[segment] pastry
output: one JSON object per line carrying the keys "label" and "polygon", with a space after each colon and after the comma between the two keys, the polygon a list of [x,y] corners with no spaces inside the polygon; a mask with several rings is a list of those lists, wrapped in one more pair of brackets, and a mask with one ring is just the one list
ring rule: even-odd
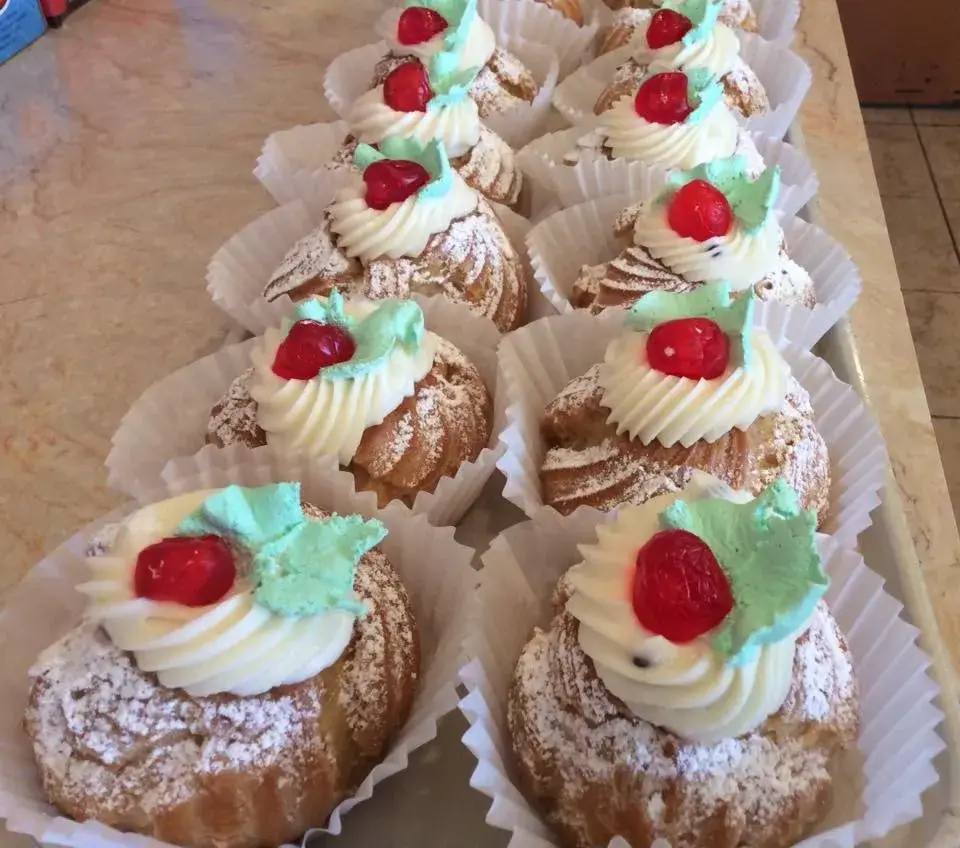
{"label": "pastry", "polygon": [[[638,26],[647,21],[652,13],[663,4],[657,0],[631,0],[625,3],[619,3],[614,0],[608,0],[608,5],[616,10],[611,25],[600,29],[597,40],[598,56],[624,46],[629,42]],[[728,27],[749,32],[757,32],[757,17],[749,0],[724,0],[719,11],[718,21]]]}
{"label": "pastry", "polygon": [[719,79],[723,87],[725,101],[735,113],[747,118],[769,112],[770,104],[763,84],[740,56],[740,44],[735,32],[717,21],[720,0],[667,0],[660,9],[638,24],[626,51],[630,57],[619,66],[610,82],[598,97],[594,111],[598,114],[610,108],[622,97],[636,92],[639,81],[651,65],[658,70],[681,70],[704,69]]}
{"label": "pastry", "polygon": [[477,13],[476,0],[407,0],[403,9],[398,9],[382,17],[378,32],[387,44],[390,51],[376,66],[372,87],[381,85],[392,70],[412,57],[426,62],[438,52],[452,53],[456,58],[458,71],[479,69],[468,93],[477,103],[481,119],[502,114],[521,104],[534,102],[540,88],[532,74],[519,59],[497,45],[494,33]]}
{"label": "pastry", "polygon": [[812,308],[818,302],[810,273],[791,259],[773,208],[781,186],[778,167],[768,167],[754,178],[749,162],[737,155],[669,175],[667,188],[655,199],[625,208],[618,216],[613,227],[623,249],[613,260],[594,266],[584,266],[572,286],[571,301],[575,307],[600,311],[605,308],[628,306],[653,291],[690,291],[707,282],[728,281],[735,291],[753,290],[759,299]]}
{"label": "pastry", "polygon": [[742,156],[749,174],[756,176],[763,170],[763,161],[751,137],[739,124],[733,113],[722,100],[722,90],[716,78],[703,69],[685,71],[658,71],[649,68],[635,94],[622,96],[613,106],[598,117],[591,131],[578,140],[576,148],[564,157],[565,164],[574,165],[582,161],[602,157],[609,160],[634,160],[646,165],[672,169],[689,169],[719,159]]}
{"label": "pastry", "polygon": [[583,10],[580,0],[537,0],[579,26],[584,26],[584,21]]}
{"label": "pastry", "polygon": [[298,304],[296,321],[267,331],[250,353],[251,367],[236,378],[223,398],[213,407],[205,440],[220,448],[235,444],[256,447],[267,445],[281,454],[315,457],[336,454],[341,465],[353,474],[357,489],[376,492],[380,507],[397,498],[411,506],[420,491],[432,492],[441,478],[455,475],[463,463],[475,461],[491,438],[492,398],[478,371],[453,344],[426,330],[420,305],[412,301],[352,302],[345,307],[336,290],[327,301],[314,297]]}
{"label": "pastry", "polygon": [[328,513],[301,500],[299,483],[280,483],[250,489],[238,487],[189,493],[143,508],[114,528],[113,539],[98,542],[89,561],[93,579],[78,588],[89,597],[85,621],[41,654],[30,671],[29,704],[24,718],[46,796],[64,815],[194,848],[255,848],[297,841],[307,829],[320,826],[384,756],[389,742],[409,715],[419,673],[418,631],[406,591],[388,559],[377,546],[387,533],[380,521]]}
{"label": "pastry", "polygon": [[696,469],[712,474],[733,488],[757,494],[777,479],[785,479],[797,492],[804,509],[812,510],[823,523],[828,513],[831,476],[827,447],[816,426],[809,394],[797,381],[765,330],[752,327],[753,298],[748,295],[732,301],[727,284],[713,283],[687,294],[659,292],[646,296],[625,314],[625,330],[607,346],[603,361],[569,383],[544,409],[540,428],[546,449],[539,471],[544,503],[567,515],[582,505],[606,511],[628,504],[639,504],[661,494],[684,489]]}
{"label": "pastry", "polygon": [[490,205],[453,170],[441,145],[434,140],[424,146],[415,140],[387,137],[377,151],[366,144],[357,145],[354,156],[359,172],[324,211],[321,225],[292,247],[266,286],[263,296],[270,302],[286,294],[296,301],[315,295],[328,295],[335,287],[351,297],[406,298],[415,293],[443,295],[492,320],[502,333],[521,325],[526,311],[527,270]]}
{"label": "pastry", "polygon": [[619,513],[612,525],[597,526],[597,543],[581,546],[582,560],[560,578],[549,628],[536,631],[521,652],[508,695],[507,718],[519,787],[566,848],[596,848],[619,836],[632,848],[741,848],[788,848],[812,833],[830,810],[837,759],[856,746],[860,734],[859,700],[852,658],[846,641],[822,598],[829,584],[814,538],[814,516],[799,509],[793,491],[779,482],[752,501],[701,474],[681,496],[669,494]]}
{"label": "pastry", "polygon": [[353,105],[347,119],[350,134],[335,160],[336,167],[352,167],[357,142],[377,146],[388,137],[414,138],[422,144],[436,140],[443,145],[453,167],[468,185],[492,201],[510,206],[516,205],[522,186],[522,173],[515,160],[515,153],[504,140],[481,123],[477,103],[467,95],[476,76],[478,68],[459,71],[454,67],[456,57],[449,53],[437,53],[430,58],[426,66],[416,57],[398,65],[388,74],[383,82],[361,96]]}

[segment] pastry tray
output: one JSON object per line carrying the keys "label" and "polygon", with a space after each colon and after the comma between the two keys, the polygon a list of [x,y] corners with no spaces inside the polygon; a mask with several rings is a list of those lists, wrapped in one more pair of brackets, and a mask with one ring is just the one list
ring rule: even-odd
{"label": "pastry tray", "polygon": [[[413,754],[409,768],[377,786],[374,797],[344,816],[342,834],[311,839],[311,848],[503,848],[509,844],[510,833],[484,824],[491,799],[468,786],[476,760],[459,741],[468,724],[457,711],[442,719],[436,739]],[[883,839],[868,843],[872,848],[958,848],[960,844],[960,703],[947,651],[941,639],[896,485],[891,474],[882,494],[882,504],[873,514],[873,525],[860,536],[860,549],[869,565],[887,580],[889,591],[905,605],[904,616],[921,630],[923,648],[933,657],[931,672],[941,687],[940,707],[946,716],[938,730],[948,745],[935,761],[941,780],[923,795],[923,817],[897,829]],[[480,498],[457,528],[456,540],[477,550],[476,564],[497,533],[526,518],[522,512],[500,496],[504,480],[497,471]],[[866,398],[858,356],[848,324],[844,319],[818,344],[817,352],[830,363],[839,377],[855,387]],[[819,223],[815,199],[801,214],[813,223]],[[802,135],[794,126],[789,135],[790,143],[804,150]]]}

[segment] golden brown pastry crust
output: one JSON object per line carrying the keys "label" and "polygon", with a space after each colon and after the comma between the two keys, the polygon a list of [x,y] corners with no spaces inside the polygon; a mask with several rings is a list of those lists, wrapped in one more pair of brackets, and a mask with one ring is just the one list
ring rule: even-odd
{"label": "golden brown pastry crust", "polygon": [[761,416],[745,431],[734,429],[711,444],[701,440],[686,448],[678,444],[668,449],[655,441],[647,446],[625,434],[617,435],[615,424],[606,422],[610,411],[600,403],[599,364],[571,382],[546,408],[540,426],[547,449],[540,472],[544,503],[567,515],[583,504],[606,512],[623,504],[638,504],[660,494],[682,490],[694,468],[718,477],[734,489],[758,494],[781,476],[797,491],[802,507],[817,511],[819,525],[825,521],[829,505],[830,467],[826,444],[815,426],[808,393],[792,379],[782,413]]}
{"label": "golden brown pastry crust", "polygon": [[412,258],[381,257],[364,264],[347,256],[339,249],[337,236],[330,231],[330,214],[325,214],[320,227],[292,247],[264,291],[265,300],[272,301],[287,293],[295,302],[314,295],[327,296],[336,288],[345,295],[378,300],[386,298],[407,298],[416,293],[431,295],[441,294],[456,302],[463,303],[479,314],[491,319],[502,333],[520,327],[526,316],[528,271],[521,257],[513,247],[492,207],[481,197],[474,211],[451,222],[447,230],[431,237],[420,256]]}
{"label": "golden brown pastry crust", "polygon": [[[654,11],[659,7],[650,0],[605,0],[606,5],[617,12],[612,29],[627,29],[625,36],[621,36],[621,42],[616,46],[621,46],[628,42],[639,22],[645,18],[638,15],[648,11]],[[731,28],[738,28],[748,32],[757,32],[757,19],[750,0],[726,0],[718,17],[719,22]],[[601,29],[599,43],[602,47],[608,34]],[[601,55],[616,47],[600,50]]]}
{"label": "golden brown pastry crust", "polygon": [[[522,103],[532,103],[541,89],[532,74],[519,59],[498,46],[485,66],[479,72],[470,90],[470,97],[476,101],[481,119],[500,114]],[[391,53],[386,56],[375,66],[374,75],[370,88],[380,85],[391,71],[400,65],[410,61],[418,61],[408,56],[397,56]]]}
{"label": "golden brown pastry crust", "polygon": [[583,26],[584,21],[583,16],[583,12],[580,0],[537,0],[552,9],[579,26]]}
{"label": "golden brown pastry crust", "polygon": [[[746,118],[768,112],[770,105],[764,88],[754,72],[745,63],[741,62],[737,71],[726,75],[721,80],[724,92],[724,99],[730,109]],[[649,66],[641,64],[631,58],[618,67],[609,83],[600,94],[594,107],[594,113],[598,115],[610,109],[622,97],[635,95]]]}
{"label": "golden brown pastry crust", "polygon": [[[515,153],[505,141],[483,125],[478,143],[466,153],[450,160],[451,165],[460,175],[467,184],[489,200],[512,208],[516,206],[523,184],[523,174],[516,160]],[[333,161],[342,167],[354,168],[353,159],[358,140],[348,135]]]}
{"label": "golden brown pastry crust", "polygon": [[[405,589],[385,555],[376,548],[360,559],[355,585],[360,596],[372,602],[372,613],[357,622],[352,642],[334,665],[307,681],[243,699],[227,694],[196,698],[161,686],[153,675],[140,672],[130,655],[118,650],[95,624],[83,624],[41,656],[31,673],[31,686],[24,726],[32,742],[44,789],[51,802],[64,814],[78,821],[95,820],[123,831],[133,831],[190,848],[256,848],[298,840],[307,829],[321,825],[336,805],[350,795],[385,754],[389,741],[406,720],[412,704],[419,670],[419,649],[416,625]],[[307,505],[313,515],[325,514]]]}
{"label": "golden brown pastry crust", "polygon": [[[828,811],[831,797],[830,765],[841,751],[854,745],[860,732],[856,685],[845,684],[836,664],[851,663],[847,646],[834,621],[821,603],[809,631],[797,641],[792,688],[782,708],[753,733],[706,749],[636,718],[605,687],[577,641],[577,621],[561,609],[547,632],[537,631],[522,652],[509,694],[506,710],[520,789],[553,829],[564,848],[602,847],[619,834],[634,848],[649,848],[658,837],[685,848],[786,848],[808,835]],[[709,761],[713,767],[700,774],[689,764]],[[826,703],[824,717],[811,719]]]}
{"label": "golden brown pastry crust", "polygon": [[[346,468],[353,474],[357,490],[376,492],[381,508],[396,498],[411,506],[420,491],[432,492],[441,478],[455,475],[463,463],[475,461],[490,440],[493,409],[492,397],[478,371],[454,345],[440,338],[432,369],[416,384],[416,393],[405,399],[382,423],[366,429],[352,463]],[[256,421],[257,404],[249,395],[248,382],[252,372],[251,368],[234,381],[227,393],[213,408],[206,437],[206,442],[222,448],[234,443],[256,448],[267,445],[267,437]]]}

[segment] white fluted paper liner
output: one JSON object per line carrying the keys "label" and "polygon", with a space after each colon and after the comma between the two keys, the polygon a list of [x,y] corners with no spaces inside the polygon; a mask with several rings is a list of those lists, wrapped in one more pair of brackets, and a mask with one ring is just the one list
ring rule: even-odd
{"label": "white fluted paper liner", "polygon": [[[270,447],[239,448],[231,453],[204,443],[211,410],[226,393],[234,380],[251,366],[250,353],[259,340],[255,338],[222,349],[170,374],[150,387],[130,406],[112,440],[112,448],[107,458],[108,486],[138,498],[158,485],[168,461],[183,457],[196,457],[195,461],[215,468],[234,463],[236,455],[270,453]],[[500,337],[492,321],[472,314],[466,306],[438,297],[415,297],[423,309],[426,328],[456,345],[477,368],[490,391],[495,394],[497,374],[496,348]],[[411,509],[437,525],[456,524],[478,496],[493,472],[502,449],[497,438],[503,422],[502,413],[491,422],[491,441],[475,461],[462,464],[455,476],[442,478],[433,492],[420,492]],[[376,507],[376,497],[368,492],[370,509]]]}
{"label": "white fluted paper liner", "polygon": [[[545,406],[571,381],[602,360],[607,345],[623,331],[623,312],[610,311],[598,316],[577,312],[545,318],[506,336],[500,344],[498,390],[504,394],[498,405],[505,410],[506,426],[500,437],[506,449],[497,465],[507,478],[503,495],[531,517],[558,512],[543,503],[539,472],[546,449],[539,425]],[[832,476],[827,520],[822,530],[848,546],[855,546],[858,534],[871,525],[870,513],[878,506],[889,462],[879,428],[853,388],[839,380],[825,361],[798,347],[780,340],[779,346],[797,380],[810,394],[816,426],[828,445]],[[582,506],[564,521],[589,526],[599,520],[600,510]]]}
{"label": "white fluted paper liner", "polygon": [[[817,834],[799,844],[805,848],[851,848],[864,840],[882,836],[894,827],[922,814],[920,795],[939,778],[931,760],[945,747],[935,730],[943,715],[933,703],[939,689],[926,672],[931,660],[916,644],[918,630],[897,617],[903,606],[883,589],[883,580],[867,566],[857,553],[842,548],[832,539],[820,535],[818,543],[831,584],[825,599],[847,639],[859,683],[862,719],[859,753],[848,756],[839,771],[863,774],[861,780],[834,780],[834,807]],[[562,574],[581,559],[576,545],[596,541],[595,527],[548,519],[518,524],[497,537],[483,557],[484,567],[480,576],[478,617],[467,646],[472,660],[461,675],[468,692],[459,705],[471,726],[462,739],[478,760],[470,785],[494,799],[486,822],[512,832],[510,848],[548,848],[555,845],[550,832],[512,780],[512,751],[506,720],[507,691],[519,656],[534,627],[550,625],[550,595]],[[621,838],[610,841],[610,848],[629,848]]]}
{"label": "white fluted paper liner", "polygon": [[347,184],[353,172],[348,168],[321,169],[332,160],[341,147],[349,131],[346,121],[337,121],[332,123],[300,125],[273,133],[266,139],[253,173],[279,205],[303,198],[311,199],[321,196],[328,185],[333,192]]}
{"label": "white fluted paper liner", "polygon": [[[477,11],[481,19],[491,27],[498,45],[510,49],[507,45],[510,39],[517,36],[528,41],[548,45],[557,56],[559,67],[559,80],[578,68],[584,59],[591,55],[597,27],[588,21],[582,28],[546,5],[535,0],[478,0]],[[395,7],[386,10],[380,17],[374,27],[375,34],[386,41],[395,30],[402,9]]]}
{"label": "white fluted paper liner", "polygon": [[[544,44],[526,39],[516,34],[510,34],[497,44],[521,60],[541,87],[533,103],[522,103],[501,114],[485,118],[484,123],[514,148],[518,149],[543,132],[551,112],[551,104],[559,72],[559,62],[553,50]],[[388,52],[387,44],[382,41],[351,50],[337,57],[329,66],[324,79],[324,92],[331,106],[341,118],[346,118],[354,102],[369,89],[373,80],[375,66]]]}
{"label": "white fluted paper liner", "polygon": [[[472,617],[475,574],[471,566],[473,551],[454,542],[452,529],[432,527],[424,516],[415,516],[398,504],[377,512],[354,492],[349,476],[338,470],[335,460],[324,463],[285,462],[274,456],[259,455],[222,469],[181,462],[180,472],[140,502],[147,503],[192,490],[220,487],[233,483],[251,486],[287,480],[301,480],[303,497],[316,505],[343,513],[357,512],[380,519],[390,531],[381,545],[398,572],[410,596],[419,627],[421,646],[421,673],[411,715],[382,762],[373,769],[354,794],[335,809],[327,823],[316,822],[326,833],[340,833],[342,815],[371,795],[376,784],[407,767],[409,754],[435,737],[437,720],[457,705],[457,674],[463,663],[467,621]],[[9,595],[0,619],[0,642],[4,647],[4,661],[0,669],[0,697],[4,706],[0,713],[0,814],[11,831],[27,834],[43,844],[106,848],[161,848],[166,842],[116,831],[95,823],[78,824],[58,815],[42,794],[28,739],[21,726],[28,690],[27,672],[38,653],[78,623],[85,599],[73,588],[87,577],[82,556],[87,542],[100,527],[136,509],[132,504],[82,530],[35,566]]]}
{"label": "white fluted paper liner", "polygon": [[[783,338],[809,349],[835,324],[845,315],[860,294],[861,282],[859,271],[844,248],[823,230],[796,217],[781,220],[789,256],[808,272],[813,280],[817,303],[813,308],[772,302],[758,302],[756,310],[775,339]],[[570,301],[573,287],[582,266],[599,264],[612,260],[621,250],[613,231],[614,220],[621,210],[637,200],[625,195],[612,195],[564,209],[544,219],[530,230],[527,237],[527,246],[533,271],[543,295],[558,312],[571,312],[574,308]],[[649,197],[656,193],[649,181],[645,187]]]}
{"label": "white fluted paper liner", "polygon": [[[625,192],[633,203],[653,197],[666,185],[669,174],[676,170],[635,160],[621,159],[611,160],[600,154],[585,151],[576,165],[564,164],[564,156],[577,148],[577,142],[587,134],[593,122],[589,121],[583,125],[543,136],[530,143],[519,152],[518,161],[525,174],[545,189],[554,193],[561,208]],[[784,215],[794,215],[816,194],[818,179],[808,159],[789,143],[754,132],[752,138],[765,164],[781,168],[781,187],[775,206]]]}
{"label": "white fluted paper liner", "polygon": [[[766,90],[771,107],[769,112],[751,117],[743,122],[747,129],[777,138],[785,136],[799,109],[812,81],[811,70],[801,58],[782,45],[771,43],[753,34],[737,32],[741,45],[741,57],[754,71]],[[630,58],[632,48],[628,45],[604,55],[582,67],[557,86],[553,99],[554,104],[571,125],[581,124],[591,117],[598,97],[613,77],[617,68]]]}
{"label": "white fluted paper liner", "polygon": [[[268,212],[253,221],[223,244],[211,259],[206,276],[207,290],[216,305],[247,330],[259,335],[288,309],[289,298],[284,296],[271,303],[264,301],[262,294],[273,273],[295,243],[320,225],[325,208],[331,201],[336,189],[324,171],[317,174],[312,198],[307,190],[301,199],[292,201]],[[524,243],[531,223],[502,205],[492,204],[510,241],[521,257],[526,257]],[[555,311],[543,296],[531,273],[528,291],[528,321]]]}

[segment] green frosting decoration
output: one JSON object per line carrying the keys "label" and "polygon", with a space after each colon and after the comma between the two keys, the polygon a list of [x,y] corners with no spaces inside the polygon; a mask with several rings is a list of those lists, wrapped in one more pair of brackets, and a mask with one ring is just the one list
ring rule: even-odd
{"label": "green frosting decoration", "polygon": [[753,323],[754,297],[752,290],[742,293],[738,299],[732,299],[729,282],[724,281],[705,284],[687,293],[656,291],[646,294],[627,311],[625,323],[630,329],[648,333],[657,325],[680,318],[703,317],[714,321],[734,342],[731,346],[731,361],[736,365],[749,366],[752,354],[750,329]]}
{"label": "green frosting decoration", "polygon": [[336,514],[324,519],[308,517],[302,509],[299,482],[285,482],[253,488],[232,485],[209,496],[199,509],[184,519],[178,527],[178,535],[190,536],[215,534],[246,550],[250,556],[250,574],[256,602],[285,618],[302,618],[333,610],[343,610],[359,616],[366,614],[366,606],[356,598],[353,590],[355,570],[360,558],[387,536],[387,529],[377,520],[366,520],[360,515],[341,516]]}
{"label": "green frosting decoration", "polygon": [[356,349],[351,360],[322,368],[318,376],[328,380],[355,379],[381,368],[398,344],[411,355],[419,349],[424,331],[424,318],[420,306],[413,301],[387,299],[376,303],[374,311],[363,317],[355,318],[346,313],[343,298],[335,288],[327,299],[311,298],[299,303],[296,308],[297,320],[310,320],[325,324],[336,324],[344,328],[354,340]]}
{"label": "green frosting decoration", "polygon": [[444,50],[457,53],[464,46],[471,26],[477,15],[477,0],[406,0],[404,8],[421,7],[430,9],[441,15],[448,22],[448,27],[443,34]]}
{"label": "green frosting decoration", "polygon": [[723,90],[718,78],[705,69],[689,69],[684,72],[688,81],[688,102],[695,108],[685,120],[689,123],[694,124],[698,123],[708,116],[721,100],[723,94]]}
{"label": "green frosting decoration", "polygon": [[800,510],[795,490],[779,479],[753,500],[739,505],[718,497],[692,502],[676,501],[659,516],[663,529],[681,529],[693,533],[708,545],[731,582],[734,608],[710,639],[713,648],[726,657],[728,665],[741,666],[756,660],[760,646],[774,644],[794,634],[808,619],[829,585],[815,541],[816,515],[813,510]]}
{"label": "green frosting decoration", "polygon": [[452,172],[445,149],[439,141],[432,140],[424,144],[414,138],[404,138],[390,135],[381,142],[378,149],[363,143],[356,146],[353,160],[361,172],[376,162],[384,160],[415,162],[423,167],[431,177],[431,181],[418,190],[416,196],[420,199],[435,199],[445,196],[452,186]]}
{"label": "green frosting decoration", "polygon": [[477,67],[464,70],[459,69],[459,58],[455,53],[441,51],[432,56],[428,65],[428,77],[433,95],[427,106],[428,111],[453,106],[467,99],[469,91],[481,68]]}
{"label": "green frosting decoration", "polygon": [[725,196],[741,228],[749,234],[757,232],[773,213],[775,201],[779,195],[781,176],[779,167],[768,167],[754,180],[749,176],[745,157],[733,156],[697,166],[691,170],[672,173],[668,179],[668,188],[658,197],[658,203],[666,202],[678,188],[696,179],[708,181]]}
{"label": "green frosting decoration", "polygon": [[723,2],[723,0],[667,0],[662,4],[661,9],[669,9],[685,16],[691,21],[692,27],[681,39],[684,46],[690,46],[706,38],[716,25]]}

